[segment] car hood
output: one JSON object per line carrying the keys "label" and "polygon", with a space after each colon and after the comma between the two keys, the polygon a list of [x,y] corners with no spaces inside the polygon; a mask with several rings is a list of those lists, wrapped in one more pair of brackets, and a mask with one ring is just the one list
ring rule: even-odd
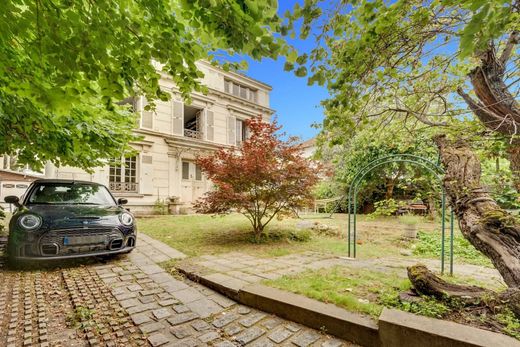
{"label": "car hood", "polygon": [[93,225],[104,225],[108,224],[115,225],[119,224],[118,215],[127,210],[119,206],[78,205],[30,205],[26,207],[30,212],[34,213],[42,217],[43,223],[51,227],[65,228],[88,224]]}

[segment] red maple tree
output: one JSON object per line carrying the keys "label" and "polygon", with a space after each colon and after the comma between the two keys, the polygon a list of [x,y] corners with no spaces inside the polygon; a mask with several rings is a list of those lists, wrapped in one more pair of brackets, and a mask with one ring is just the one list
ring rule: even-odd
{"label": "red maple tree", "polygon": [[214,189],[210,191],[197,201],[194,207],[197,212],[223,214],[235,211],[241,213],[247,217],[252,225],[255,237],[259,237],[268,223],[276,216],[293,215],[296,209],[306,206],[312,199],[312,188],[318,181],[318,167],[310,161],[303,157],[301,149],[297,143],[297,139],[293,137],[286,141],[282,139],[283,134],[276,133],[282,128],[275,122],[271,123],[263,122],[259,116],[245,122],[251,136],[245,140],[240,147],[224,148],[209,156],[197,158],[197,163],[201,166],[202,170],[214,185]]}

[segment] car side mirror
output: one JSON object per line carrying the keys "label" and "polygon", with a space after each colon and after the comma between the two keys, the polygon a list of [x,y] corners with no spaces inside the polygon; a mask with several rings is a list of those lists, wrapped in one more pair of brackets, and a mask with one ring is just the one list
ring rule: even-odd
{"label": "car side mirror", "polygon": [[117,201],[118,205],[124,205],[128,203],[128,200],[124,198],[119,198]]}
{"label": "car side mirror", "polygon": [[13,204],[17,207],[21,207],[21,205],[19,201],[19,197],[15,196],[6,196],[4,200],[6,203]]}

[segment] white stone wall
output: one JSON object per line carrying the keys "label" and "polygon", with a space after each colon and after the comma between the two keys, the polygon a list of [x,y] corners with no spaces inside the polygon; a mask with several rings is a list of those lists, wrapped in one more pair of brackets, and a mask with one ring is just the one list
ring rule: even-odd
{"label": "white stone wall", "polygon": [[[243,75],[225,72],[201,61],[198,65],[205,75],[201,82],[209,88],[209,94],[192,93],[192,105],[213,112],[213,141],[189,139],[182,136],[182,131],[176,133],[174,127],[174,103],[183,101],[177,88],[165,74],[160,83],[162,89],[171,93],[173,97],[167,102],[156,100],[152,128],[139,127],[136,131],[144,139],[131,145],[139,152],[137,168],[137,180],[140,189],[135,193],[115,193],[116,197],[123,196],[129,200],[129,208],[137,212],[150,213],[157,199],[166,200],[173,196],[181,198],[183,205],[189,207],[196,197],[211,189],[211,184],[204,178],[200,181],[182,179],[182,161],[194,162],[198,154],[208,154],[222,146],[229,145],[229,131],[228,124],[230,118],[245,119],[255,116],[261,115],[265,121],[269,121],[273,111],[269,109],[269,99],[270,87]],[[71,167],[55,167],[49,163],[46,168],[46,177],[92,181],[109,185],[109,166],[96,168],[93,173],[88,173],[80,169]],[[258,102],[255,103],[224,93],[224,79],[226,78],[258,90]],[[138,108],[146,101],[142,97],[138,102]]]}

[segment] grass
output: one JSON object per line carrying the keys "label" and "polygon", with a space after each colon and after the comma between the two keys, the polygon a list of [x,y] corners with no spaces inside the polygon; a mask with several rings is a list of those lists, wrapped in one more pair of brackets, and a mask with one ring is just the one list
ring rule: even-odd
{"label": "grass", "polygon": [[[139,230],[191,256],[225,253],[239,250],[246,253],[263,257],[276,257],[306,251],[315,251],[343,256],[347,255],[347,215],[335,214],[331,219],[323,216],[304,216],[303,221],[328,225],[331,229],[324,233],[304,231],[297,227],[303,220],[295,219],[273,220],[266,230],[270,234],[259,242],[253,242],[249,221],[242,215],[232,214],[224,216],[194,215],[184,216],[159,216],[151,218],[138,218]],[[413,250],[414,255],[419,258],[440,259],[440,239],[439,224],[422,219],[418,224],[420,239],[411,242],[402,238],[403,226],[397,217],[382,217],[369,221],[364,215],[358,216],[357,257],[362,259],[388,257],[403,257],[401,250],[406,249]],[[463,238],[457,229],[455,243],[455,262],[490,266],[492,264]]]}
{"label": "grass", "polygon": [[[401,301],[398,294],[410,290],[411,284],[409,280],[400,276],[395,272],[383,272],[337,266],[329,269],[311,270],[292,276],[284,276],[275,280],[264,281],[264,284],[338,306],[350,311],[365,314],[374,319],[378,318],[385,306],[417,314],[440,319],[450,320],[504,333],[514,337],[520,340],[520,322],[511,311],[506,309],[499,313],[481,308],[480,310],[466,309],[456,302],[440,301],[430,297],[422,297],[416,302]],[[461,284],[472,284],[495,290],[503,289],[486,282],[481,282],[462,276],[455,277],[443,276],[449,282]]]}

